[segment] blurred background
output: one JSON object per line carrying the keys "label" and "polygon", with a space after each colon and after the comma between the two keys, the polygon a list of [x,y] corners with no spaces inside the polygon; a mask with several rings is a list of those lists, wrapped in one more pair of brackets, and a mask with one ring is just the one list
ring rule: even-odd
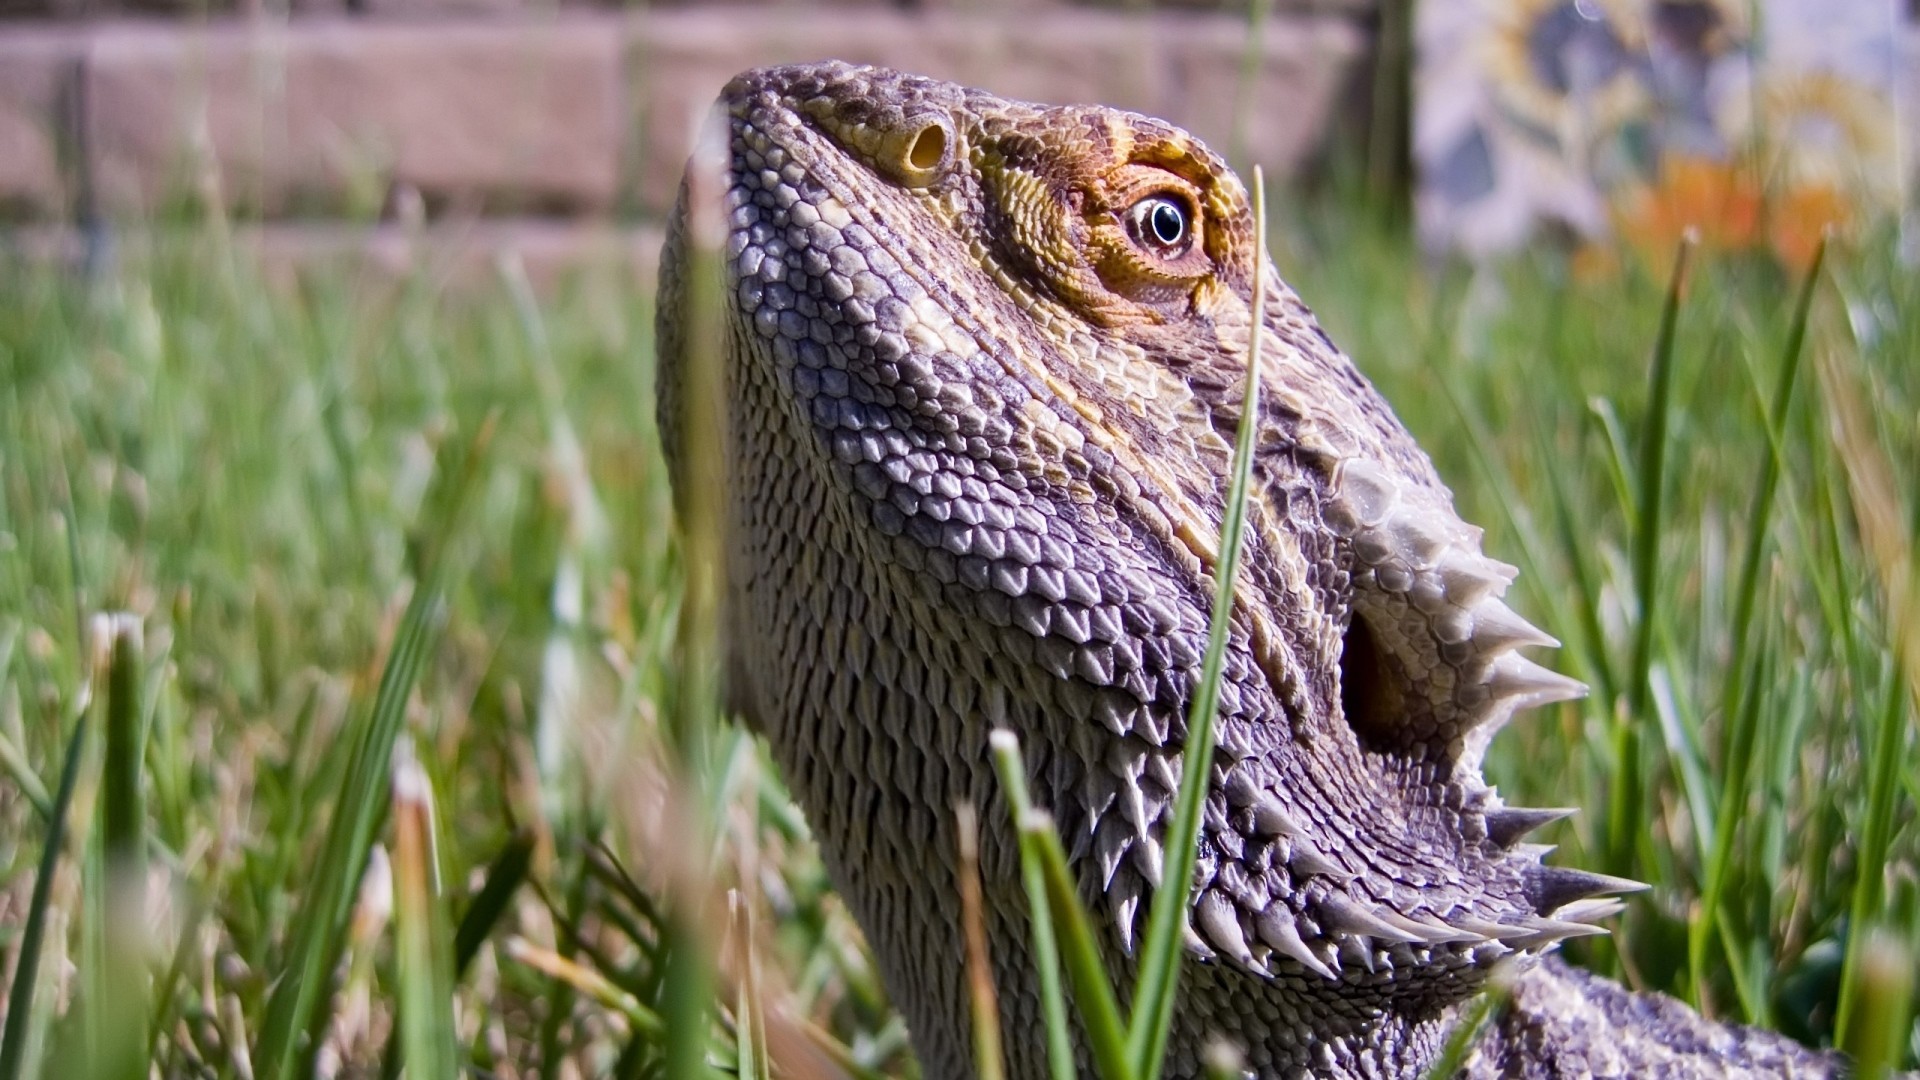
{"label": "blurred background", "polygon": [[[1183,0],[1171,3],[789,2],[623,5],[522,0],[310,0],[211,4],[142,0],[5,0],[0,6],[0,226],[13,246],[72,249],[71,227],[164,221],[211,209],[263,227],[260,242],[275,261],[381,245],[378,237],[339,224],[457,222],[472,243],[522,246],[543,266],[610,252],[607,226],[655,223],[670,205],[695,119],[730,74],[761,64],[831,57],[892,65],[1046,102],[1096,101],[1160,115],[1195,131],[1244,167],[1258,161],[1279,181],[1325,180],[1331,166],[1350,169],[1381,199],[1418,206],[1422,244],[1481,256],[1512,249],[1547,228],[1589,240],[1615,231],[1656,247],[1671,241],[1678,219],[1702,213],[1716,240],[1770,244],[1803,263],[1822,225],[1895,210],[1911,178],[1901,143],[1920,141],[1920,19],[1909,0],[1488,0],[1419,6],[1388,0]],[[642,227],[617,254],[646,263],[653,235]]]}
{"label": "blurred background", "polygon": [[754,740],[722,724],[679,630],[686,593],[654,423],[652,309],[657,245],[696,122],[727,77],[754,65],[831,57],[888,64],[1038,101],[1118,104],[1171,119],[1270,179],[1273,258],[1433,456],[1492,555],[1521,566],[1514,604],[1567,643],[1550,661],[1593,687],[1588,699],[1535,712],[1496,740],[1486,768],[1511,803],[1584,809],[1545,834],[1560,861],[1648,881],[1606,938],[1569,945],[1574,960],[1705,1010],[1884,1064],[1920,1064],[1910,1001],[1920,929],[1920,543],[1920,235],[1911,222],[1920,134],[1920,4],[1910,0],[1148,0],[626,4],[521,0],[0,0],[0,973],[6,982],[0,1077],[415,1075],[765,1075],[767,1048],[822,1075],[913,1076],[907,1041],[791,805]]}

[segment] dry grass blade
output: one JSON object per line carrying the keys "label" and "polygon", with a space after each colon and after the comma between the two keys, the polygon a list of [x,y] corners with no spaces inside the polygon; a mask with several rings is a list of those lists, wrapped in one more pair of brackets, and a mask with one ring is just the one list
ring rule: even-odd
{"label": "dry grass blade", "polygon": [[765,1000],[759,976],[758,953],[755,940],[753,910],[738,889],[728,891],[727,899],[732,918],[730,935],[735,947],[736,974],[733,998],[733,1025],[735,1040],[736,1075],[744,1080],[772,1080],[773,1069],[772,1050],[769,1044]]}
{"label": "dry grass blade", "polygon": [[397,746],[392,782],[393,830],[392,878],[394,893],[395,960],[400,992],[399,1015],[406,1066],[410,1077],[456,1077],[460,1067],[453,1018],[453,964],[438,863],[432,788],[427,774],[414,757],[409,743],[403,739]]}
{"label": "dry grass blade", "polygon": [[967,949],[968,984],[973,1016],[975,1073],[979,1080],[999,1080],[1004,1074],[1001,1032],[998,1005],[992,975],[979,874],[979,843],[978,816],[971,805],[963,803],[955,807],[958,842],[958,879]]}
{"label": "dry grass blade", "polygon": [[658,1014],[647,1008],[636,998],[595,971],[521,938],[515,937],[507,940],[506,949],[508,957],[566,984],[576,991],[620,1015],[643,1036],[657,1042],[665,1042],[666,1024]]}

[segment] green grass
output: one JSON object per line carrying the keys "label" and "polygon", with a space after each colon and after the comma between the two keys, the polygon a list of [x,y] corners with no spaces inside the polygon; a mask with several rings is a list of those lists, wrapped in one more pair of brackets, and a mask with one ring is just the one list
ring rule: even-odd
{"label": "green grass", "polygon": [[[0,905],[9,1008],[0,1078],[125,1073],[112,1052],[90,1056],[87,1034],[128,1011],[169,1076],[295,1075],[316,1059],[378,1070],[448,1058],[511,1075],[662,1076],[669,1055],[762,1076],[768,1053],[812,1052],[860,1074],[909,1072],[902,1034],[791,805],[749,740],[698,724],[709,688],[680,661],[702,647],[677,638],[685,579],[652,418],[649,292],[610,270],[537,298],[509,268],[495,290],[452,296],[428,274],[389,287],[324,274],[285,290],[207,239],[153,253],[94,286],[0,260]],[[1550,253],[1479,273],[1422,265],[1400,238],[1344,208],[1314,205],[1275,233],[1275,259],[1431,452],[1493,554],[1522,566],[1517,604],[1568,643],[1557,662],[1595,688],[1588,700],[1520,717],[1496,743],[1487,767],[1512,802],[1585,808],[1553,834],[1564,862],[1628,873],[1655,886],[1631,902],[1614,939],[1574,950],[1583,961],[1731,1018],[1915,1061],[1898,955],[1920,936],[1919,608],[1898,585],[1920,525],[1920,283],[1882,241],[1833,251],[1793,348],[1798,280],[1766,264],[1696,252],[1661,379],[1653,374],[1668,268],[1584,281]],[[139,653],[104,651],[89,636],[108,611],[137,617]]]}
{"label": "green grass", "polygon": [[[1594,687],[1587,701],[1522,717],[1495,744],[1487,768],[1511,801],[1584,808],[1558,835],[1560,860],[1638,877],[1655,888],[1631,903],[1613,939],[1568,950],[1639,987],[1667,990],[1718,1017],[1780,1028],[1813,1043],[1833,1040],[1841,987],[1857,980],[1861,922],[1888,929],[1909,951],[1920,930],[1915,877],[1920,764],[1914,733],[1920,682],[1910,658],[1920,607],[1901,597],[1891,554],[1873,554],[1870,521],[1910,560],[1920,509],[1920,275],[1896,262],[1888,238],[1832,252],[1805,317],[1804,358],[1795,342],[1798,280],[1759,260],[1697,252],[1660,371],[1667,267],[1582,282],[1569,261],[1543,253],[1488,273],[1419,271],[1392,237],[1305,217],[1287,268],[1336,336],[1370,371],[1450,481],[1465,517],[1488,527],[1488,550],[1521,566],[1519,605],[1567,642],[1558,663]],[[1862,423],[1848,443],[1834,433],[1849,400]],[[1901,1028],[1910,1064],[1920,1035]]]}

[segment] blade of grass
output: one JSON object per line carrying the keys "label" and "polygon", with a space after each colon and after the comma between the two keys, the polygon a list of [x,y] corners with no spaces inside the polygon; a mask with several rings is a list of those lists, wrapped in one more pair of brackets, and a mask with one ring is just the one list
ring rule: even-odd
{"label": "blade of grass", "polygon": [[[43,819],[50,817],[52,800],[44,785],[29,764],[21,750],[5,731],[0,731],[0,766]],[[14,652],[18,642],[20,626],[17,621],[10,620],[0,626],[0,692],[7,688]]]}
{"label": "blade of grass", "polygon": [[1219,691],[1232,615],[1251,476],[1253,440],[1259,413],[1261,343],[1263,339],[1267,264],[1264,172],[1255,165],[1253,187],[1256,246],[1252,284],[1252,312],[1245,372],[1245,391],[1222,522],[1208,641],[1200,682],[1190,706],[1175,815],[1167,834],[1162,886],[1153,893],[1128,1034],[1128,1058],[1136,1074],[1147,1080],[1158,1078],[1170,1027],[1192,904],[1192,880],[1206,793],[1211,783]]}
{"label": "blade of grass", "polygon": [[[1039,981],[1048,1042],[1048,1059],[1053,1080],[1072,1080],[1076,1075],[1072,1037],[1068,1024],[1054,914],[1043,864],[1045,857],[1036,833],[1025,826],[1036,812],[1028,792],[1017,737],[1006,729],[996,729],[990,736],[990,746],[1003,791],[1011,811],[1019,846],[1023,883],[1029,902],[1031,921],[1030,941]],[[1111,1027],[1120,1029],[1118,1010],[1103,976],[1099,983],[1107,992],[1104,1007],[1095,991],[1087,990],[1096,1000],[1081,1002],[1082,1011],[1112,1012]]]}
{"label": "blade of grass", "polygon": [[1850,999],[1856,1003],[1855,1022],[1849,1025],[1841,1044],[1854,1063],[1853,1076],[1861,1080],[1881,1080],[1897,1068],[1904,1053],[1902,1044],[1907,1034],[1915,980],[1912,951],[1905,942],[1890,932],[1878,930],[1857,935],[1868,940],[1860,966],[1849,974]]}
{"label": "blade of grass", "polygon": [[91,621],[96,666],[91,682],[106,689],[95,697],[103,738],[100,790],[102,827],[90,859],[91,879],[85,884],[88,912],[94,921],[86,929],[88,947],[83,950],[85,999],[78,1003],[87,1035],[85,1050],[86,1074],[96,1080],[142,1080],[147,1073],[145,1054],[148,986],[146,920],[145,814],[142,795],[144,647],[141,621],[130,613],[97,614]]}
{"label": "blade of grass", "polygon": [[35,774],[18,746],[4,734],[0,732],[0,768],[14,784],[17,790],[33,807],[43,819],[50,817],[52,799],[39,777]]}
{"label": "blade of grass", "polygon": [[977,814],[970,804],[962,803],[955,808],[959,860],[957,869],[967,951],[969,993],[973,1019],[973,1040],[975,1074],[978,1080],[1003,1080],[1004,1074],[1001,1027],[989,956],[979,872],[979,842]]}
{"label": "blade of grass", "polygon": [[178,1011],[182,999],[176,996],[177,989],[182,985],[195,946],[200,940],[200,930],[208,916],[207,903],[196,897],[189,901],[188,908],[179,922],[179,931],[171,957],[151,996],[151,1008],[147,1021],[147,1043],[144,1060],[155,1062],[159,1061],[157,1054],[160,1033],[166,1028],[168,1019]]}
{"label": "blade of grass", "polygon": [[461,919],[454,938],[454,970],[456,977],[463,975],[485,941],[508,910],[513,897],[527,877],[535,845],[535,836],[532,830],[523,828],[514,834],[488,868],[483,886],[471,902]]}
{"label": "blade of grass", "polygon": [[[579,950],[579,936],[574,929],[587,905],[590,879],[581,858],[569,858],[549,871],[555,881],[558,894],[545,897],[549,911],[557,922],[559,958],[571,965],[574,953]],[[573,1015],[575,984],[554,975],[544,994],[548,1004],[548,1013],[542,1020],[538,1038],[539,1060],[547,1064],[541,1073],[543,1080],[559,1076],[558,1060],[562,1057],[562,1039]]]}
{"label": "blade of grass", "polygon": [[505,948],[508,957],[565,984],[619,1014],[630,1024],[638,1035],[658,1046],[667,1040],[666,1024],[660,1015],[647,1008],[635,998],[595,971],[515,936],[507,940]]}
{"label": "blade of grass", "polygon": [[402,617],[372,705],[350,738],[354,740],[313,885],[295,922],[295,936],[283,970],[268,1001],[266,1016],[252,1055],[260,1080],[274,1080],[295,1075],[303,1050],[301,1033],[307,1033],[305,1052],[318,1046],[325,1023],[324,1007],[343,944],[343,936],[373,838],[387,809],[393,748],[405,720],[407,702],[425,665],[442,620],[449,545],[457,530],[497,423],[490,415],[468,447],[440,519],[430,525],[415,590]]}
{"label": "blade of grass", "polygon": [[102,843],[109,863],[124,861],[131,865],[143,862],[146,854],[143,788],[144,730],[141,696],[143,669],[143,635],[139,617],[127,612],[104,616],[100,630],[110,638],[110,653],[106,674],[107,704],[105,717],[102,786]]}
{"label": "blade of grass", "polygon": [[18,948],[18,960],[9,996],[4,1038],[0,1043],[0,1080],[18,1080],[28,1059],[27,1048],[35,1017],[33,1010],[41,951],[54,878],[66,836],[66,824],[84,753],[87,730],[86,714],[80,714],[68,742],[58,788],[52,802],[45,843]]}
{"label": "blade of grass", "polygon": [[1426,1080],[1450,1080],[1460,1072],[1483,1030],[1504,1011],[1511,999],[1513,970],[1507,965],[1499,965],[1490,976],[1484,991],[1467,1004],[1435,1061],[1425,1074]]}
{"label": "blade of grass", "polygon": [[421,1078],[454,1078],[460,1070],[453,1016],[453,964],[437,864],[432,790],[430,781],[403,738],[396,746],[391,788],[392,805],[395,962],[398,985],[398,1021],[402,1029],[401,1043],[409,1075]]}
{"label": "blade of grass", "polygon": [[1635,525],[1640,507],[1636,492],[1632,459],[1632,442],[1614,401],[1606,397],[1593,397],[1587,402],[1590,419],[1597,428],[1607,452],[1604,458],[1607,468],[1607,475],[1622,513],[1632,529]]}
{"label": "blade of grass", "polygon": [[[1618,692],[1616,675],[1606,647],[1607,635],[1601,619],[1602,591],[1589,548],[1591,538],[1576,525],[1567,485],[1557,470],[1549,470],[1549,493],[1551,497],[1556,535],[1579,601],[1574,607],[1582,635],[1581,655],[1587,662],[1587,675],[1596,686],[1596,698],[1605,701],[1615,700]],[[1536,444],[1542,460],[1552,460],[1543,441]]]}
{"label": "blade of grass", "polygon": [[1905,736],[1905,693],[1896,656],[1872,738],[1865,819],[1861,828],[1849,918],[1849,932],[1842,970],[1842,987],[1835,1020],[1836,1037],[1844,1045],[1869,1037],[1854,1030],[1863,1008],[1859,994],[1861,986],[1870,981],[1864,969],[1877,961],[1868,946],[1884,916],[1884,879],[1894,822],[1898,775],[1904,756],[1899,748]]}
{"label": "blade of grass", "polygon": [[724,199],[725,132],[712,120],[703,125],[687,170],[682,222],[686,261],[681,310],[666,314],[679,319],[689,355],[681,359],[686,381],[681,407],[678,453],[688,471],[676,509],[685,583],[676,642],[677,677],[665,727],[674,751],[690,857],[680,869],[684,876],[671,911],[662,1014],[669,1028],[664,1063],[667,1076],[694,1078],[708,1075],[709,1018],[716,981],[709,940],[701,933],[702,913],[697,907],[707,902],[713,829],[705,811],[711,787],[710,735],[720,719],[720,621],[726,569],[723,563],[728,432],[727,364],[722,350],[728,329],[723,314],[723,246],[727,233]]}
{"label": "blade of grass", "polygon": [[1076,995],[1098,1073],[1106,1080],[1136,1080],[1138,1074],[1127,1057],[1127,1031],[1092,930],[1092,921],[1078,897],[1066,856],[1051,814],[1036,809],[1028,815],[1022,830],[1032,838],[1044,876],[1048,903],[1057,920],[1066,968]]}
{"label": "blade of grass", "polygon": [[1616,717],[1614,737],[1616,764],[1608,810],[1607,865],[1609,872],[1630,878],[1636,871],[1636,848],[1645,830],[1645,781],[1641,767],[1640,726],[1646,722],[1653,689],[1651,674],[1658,621],[1655,613],[1668,433],[1672,409],[1673,358],[1677,325],[1697,236],[1690,231],[1678,247],[1664,302],[1652,359],[1649,402],[1640,444],[1632,559],[1636,604],[1636,618],[1633,659],[1627,674],[1628,698],[1624,712]]}

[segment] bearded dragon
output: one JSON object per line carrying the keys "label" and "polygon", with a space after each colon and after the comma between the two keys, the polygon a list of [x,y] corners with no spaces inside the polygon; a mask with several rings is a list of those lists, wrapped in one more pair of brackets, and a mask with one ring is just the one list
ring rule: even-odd
{"label": "bearded dragon", "polygon": [[[1011,1077],[1048,1075],[1015,838],[988,749],[994,729],[1018,733],[1035,799],[1055,815],[1110,972],[1129,983],[1151,894],[1188,889],[1194,905],[1166,1074],[1196,1076],[1209,1039],[1228,1040],[1256,1076],[1423,1077],[1498,962],[1517,969],[1508,1005],[1475,1043],[1465,1071],[1475,1077],[1830,1075],[1841,1063],[1774,1034],[1711,1023],[1671,999],[1631,992],[1547,956],[1564,938],[1595,933],[1634,883],[1546,863],[1526,835],[1566,812],[1507,806],[1481,775],[1487,740],[1517,711],[1578,696],[1584,688],[1521,653],[1555,643],[1502,601],[1516,570],[1488,556],[1420,447],[1292,289],[1267,271],[1262,323],[1252,316],[1258,244],[1247,191],[1220,156],[1168,122],[1105,107],[1035,105],[884,69],[828,63],[748,71],[721,93],[708,177],[691,165],[662,259],[658,404],[678,499],[718,498],[730,699],[766,742],[815,832],[828,872],[865,934],[928,1077],[973,1076],[953,807],[964,800],[980,808],[983,904]],[[1253,484],[1212,759],[1185,760],[1186,707],[1201,673],[1244,361],[1255,333],[1263,340]],[[1161,864],[1182,769],[1209,770],[1195,879],[1166,883]],[[703,443],[682,418],[696,373],[716,380],[722,415]],[[704,338],[683,313],[701,272],[726,329]],[[716,253],[701,261],[690,237],[704,220]]]}

